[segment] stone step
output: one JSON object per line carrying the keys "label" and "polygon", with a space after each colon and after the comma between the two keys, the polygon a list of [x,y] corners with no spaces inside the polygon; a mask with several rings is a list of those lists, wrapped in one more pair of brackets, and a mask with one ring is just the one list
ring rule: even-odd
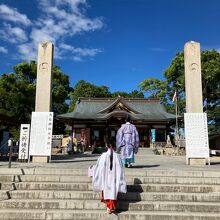
{"label": "stone step", "polygon": [[185,177],[149,177],[147,178],[148,177],[144,178],[144,183],[149,183],[147,182],[156,183],[167,183],[172,184],[170,183],[181,184],[190,184],[195,185],[199,184],[216,185],[220,185],[220,178],[216,178],[210,177],[211,178],[197,177],[189,177],[191,178]]}
{"label": "stone step", "polygon": [[84,199],[79,200],[75,200],[63,199],[64,200],[56,199],[57,200],[51,199],[43,199],[45,200],[39,199],[32,199],[28,200],[22,199],[17,200],[15,199],[8,199],[10,200],[0,201],[0,209],[15,209],[13,208],[20,209],[80,209],[86,209],[84,210],[95,209],[100,210],[105,209],[105,204],[100,202],[100,200],[82,200]]}
{"label": "stone step", "polygon": [[0,175],[3,174],[3,175],[7,174],[7,175],[11,174],[18,175],[30,175],[37,174],[54,175],[69,175],[82,176],[82,175],[86,176],[87,174],[87,168],[81,169],[59,169],[59,168],[54,169],[53,167],[49,168],[45,168],[41,167],[33,168],[29,167],[31,168],[1,168],[0,171]]}
{"label": "stone step", "polygon": [[[119,192],[119,199],[126,201],[175,201],[198,202],[220,202],[220,193],[206,193],[208,194],[200,193],[193,193],[171,192],[151,192],[143,193],[133,192],[129,192],[125,194]],[[97,200],[101,200],[101,193],[95,193],[91,191],[59,191],[31,190],[27,191],[23,190],[9,191],[11,192],[2,191],[0,194],[2,198],[23,199],[74,199]]]}
{"label": "stone step", "polygon": [[200,170],[202,171],[197,170],[193,170],[193,168],[190,169],[192,170],[173,170],[175,169],[169,170],[156,170],[150,169],[152,170],[146,170],[146,176],[149,177],[149,176],[156,177],[185,177],[189,178],[194,177],[200,177],[204,178],[211,177],[216,178],[220,177],[220,172],[216,171]]}
{"label": "stone step", "polygon": [[133,185],[127,185],[127,190],[131,192],[174,192],[193,193],[203,193],[216,192],[220,192],[220,186],[200,185],[192,185],[194,186],[186,185],[167,184],[135,184]]}
{"label": "stone step", "polygon": [[[216,178],[220,177],[220,172],[211,170],[193,170],[193,168],[190,168],[190,170],[161,170],[153,169],[149,170],[142,168],[134,168],[136,167],[129,169],[125,169],[125,174],[129,176],[140,177],[151,177],[155,176],[160,177],[160,176],[173,177],[203,177],[201,178],[207,177],[211,177]],[[39,168],[10,168],[12,169],[6,168],[1,168],[0,171],[0,175],[3,174],[3,175],[8,174],[23,175],[31,174],[58,175],[62,175],[83,176],[87,176],[87,168],[79,169],[56,169],[52,167],[50,168],[41,168],[37,167]]]}
{"label": "stone step", "polygon": [[0,219],[8,219],[6,220],[15,219],[19,220],[21,219],[25,220],[29,219],[48,220],[76,220],[94,220],[92,219],[99,220],[142,220],[146,219],[155,220],[168,220],[172,219],[179,220],[215,220],[220,219],[220,213],[203,213],[171,212],[163,212],[145,211],[139,212],[141,211],[130,211],[118,213],[118,215],[112,214],[108,214],[103,210],[42,210],[28,210],[2,209],[0,212]]}
{"label": "stone step", "polygon": [[23,175],[25,176],[21,176],[20,179],[23,182],[33,182],[31,181],[38,182],[67,182],[65,183],[72,182],[77,182],[90,183],[92,182],[92,178],[90,178],[87,176],[76,176],[78,177],[71,175],[60,175],[56,176],[52,175],[33,175],[29,176]]}
{"label": "stone step", "polygon": [[8,168],[4,167],[0,169],[0,175],[7,175],[5,174],[10,175],[14,175],[12,174],[16,175],[20,175],[18,174],[22,175],[29,174],[34,174],[34,168]]}
{"label": "stone step", "polygon": [[189,177],[157,177],[153,176],[151,177],[138,177],[140,178],[132,177],[126,177],[126,179],[128,182],[132,182],[136,184],[146,184],[150,183],[161,184],[179,184],[200,185],[204,184],[205,185],[220,185],[220,178],[216,178],[210,177],[212,178],[193,177],[187,178]]}
{"label": "stone step", "polygon": [[[126,201],[119,201],[118,208],[119,210],[142,211],[160,211],[191,212],[208,212],[212,213],[215,212],[220,213],[220,203],[202,202],[204,203],[198,202],[177,202],[159,201],[161,202],[155,201],[142,201],[138,202]],[[0,209],[15,209],[13,208],[20,209],[58,209],[93,210],[101,210],[106,209],[105,204],[101,203],[100,200],[68,200],[70,199],[62,200],[48,200],[50,199],[44,200],[23,200],[25,199],[17,200],[12,199],[4,201],[0,201]]]}
{"label": "stone step", "polygon": [[0,183],[0,190],[15,190],[16,189],[15,184],[16,183],[10,183],[6,182],[8,183],[4,182],[2,183]]}
{"label": "stone step", "polygon": [[92,182],[92,178],[90,178],[87,176],[76,176],[78,177],[71,175],[1,175],[0,178],[0,183],[11,182],[67,182],[65,183],[72,182],[78,182],[78,183],[82,182],[86,183],[90,183]]}
{"label": "stone step", "polygon": [[10,195],[7,190],[0,190],[0,201],[9,199],[10,197]]}
{"label": "stone step", "polygon": [[92,191],[92,184],[90,183],[65,183],[41,182],[19,182],[21,183],[16,183],[14,184],[17,190],[67,190],[84,191]]}
{"label": "stone step", "polygon": [[[135,177],[126,175],[126,180],[128,183],[143,184],[153,183],[162,184],[186,184],[195,185],[199,184],[212,185],[220,185],[220,178],[216,178],[210,177],[211,178],[193,177],[190,178],[186,177],[160,177],[156,176],[146,177]],[[79,182],[90,183],[92,182],[92,178],[88,178],[87,176],[77,176],[77,179],[75,176],[71,175],[1,175],[0,178],[0,183],[7,182],[67,182],[65,183],[71,182]]]}
{"label": "stone step", "polygon": [[0,175],[0,183],[3,182],[15,182],[16,180],[15,181],[16,176],[14,175]]}
{"label": "stone step", "polygon": [[46,210],[25,210],[7,209],[1,209],[0,212],[0,219],[3,220],[12,220],[10,219],[19,220],[45,220],[46,218]]}
{"label": "stone step", "polygon": [[220,201],[219,203],[213,202],[215,203],[207,202],[203,203],[199,202],[179,202],[159,201],[142,201],[133,203],[129,201],[127,202],[119,202],[119,208],[120,210],[139,211],[157,211],[155,212],[161,211],[180,212],[206,212],[215,213],[213,212],[219,213],[220,207]]}
{"label": "stone step", "polygon": [[[127,187],[128,191],[133,192],[175,192],[196,193],[220,192],[220,185],[191,185],[169,184],[133,184],[131,185],[127,185]],[[88,191],[92,191],[92,184],[90,183],[63,183],[57,182],[59,183],[47,182],[21,182],[17,183],[2,183],[1,185],[1,189],[4,190],[63,190]]]}

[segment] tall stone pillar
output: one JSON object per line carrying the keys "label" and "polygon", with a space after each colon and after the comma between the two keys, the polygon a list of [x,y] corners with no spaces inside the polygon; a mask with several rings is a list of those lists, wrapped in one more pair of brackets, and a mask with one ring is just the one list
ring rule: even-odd
{"label": "tall stone pillar", "polygon": [[50,41],[45,43],[40,43],[38,46],[38,55],[37,76],[37,81],[36,94],[35,111],[38,112],[49,112],[51,109],[51,96],[52,98],[51,91],[52,76],[53,56],[53,45]]}
{"label": "tall stone pillar", "polygon": [[[52,91],[51,86],[52,88],[52,76],[53,56],[54,45],[50,42],[46,42],[44,43],[40,43],[38,46],[38,54],[37,75],[36,91],[35,108],[35,112],[49,112],[51,111]],[[33,156],[32,162],[48,162],[48,157],[44,156]]]}
{"label": "tall stone pillar", "polygon": [[[184,49],[184,54],[185,76],[185,81],[186,103],[186,113],[203,113],[203,106],[202,87],[201,66],[200,44],[198,42],[190,41],[185,44]],[[189,158],[188,164],[191,165],[206,165],[206,160],[203,158]]]}
{"label": "tall stone pillar", "polygon": [[184,53],[185,73],[185,80],[186,100],[186,112],[189,113],[202,113],[203,111],[203,103],[202,90],[201,69],[201,63],[200,48],[200,44],[196,42],[191,41],[186,43],[184,49]]}

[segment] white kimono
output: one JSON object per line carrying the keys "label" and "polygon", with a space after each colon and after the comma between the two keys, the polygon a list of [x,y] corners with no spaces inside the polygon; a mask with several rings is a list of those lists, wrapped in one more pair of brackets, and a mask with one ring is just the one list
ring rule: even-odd
{"label": "white kimono", "polygon": [[109,148],[108,151],[102,154],[98,160],[95,166],[93,176],[93,189],[95,192],[99,192],[103,191],[104,195],[104,200],[110,199],[112,200],[116,200],[117,198],[118,192],[126,193],[127,191],[126,183],[123,170],[123,166],[120,157],[121,156],[113,151],[112,170],[110,170],[110,157],[111,151]]}

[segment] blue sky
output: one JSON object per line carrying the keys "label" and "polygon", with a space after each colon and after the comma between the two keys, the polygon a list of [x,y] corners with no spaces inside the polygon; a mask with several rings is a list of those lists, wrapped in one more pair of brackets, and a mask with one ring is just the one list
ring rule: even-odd
{"label": "blue sky", "polygon": [[0,0],[0,73],[11,72],[14,65],[22,61],[36,59],[37,53],[37,44],[42,41],[51,40],[55,45],[55,57],[54,64],[60,66],[63,72],[69,75],[72,87],[76,84],[78,80],[82,79],[97,85],[107,85],[111,91],[124,91],[129,92],[138,88],[138,84],[143,80],[150,77],[163,78],[163,72],[169,65],[176,52],[183,49],[185,42],[192,40],[200,42],[202,49],[220,49],[220,1],[215,0],[104,0]]}

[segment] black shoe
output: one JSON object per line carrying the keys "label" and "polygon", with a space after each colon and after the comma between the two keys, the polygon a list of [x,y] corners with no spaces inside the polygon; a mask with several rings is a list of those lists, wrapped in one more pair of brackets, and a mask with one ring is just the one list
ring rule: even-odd
{"label": "black shoe", "polygon": [[125,164],[125,167],[128,168],[128,164]]}

